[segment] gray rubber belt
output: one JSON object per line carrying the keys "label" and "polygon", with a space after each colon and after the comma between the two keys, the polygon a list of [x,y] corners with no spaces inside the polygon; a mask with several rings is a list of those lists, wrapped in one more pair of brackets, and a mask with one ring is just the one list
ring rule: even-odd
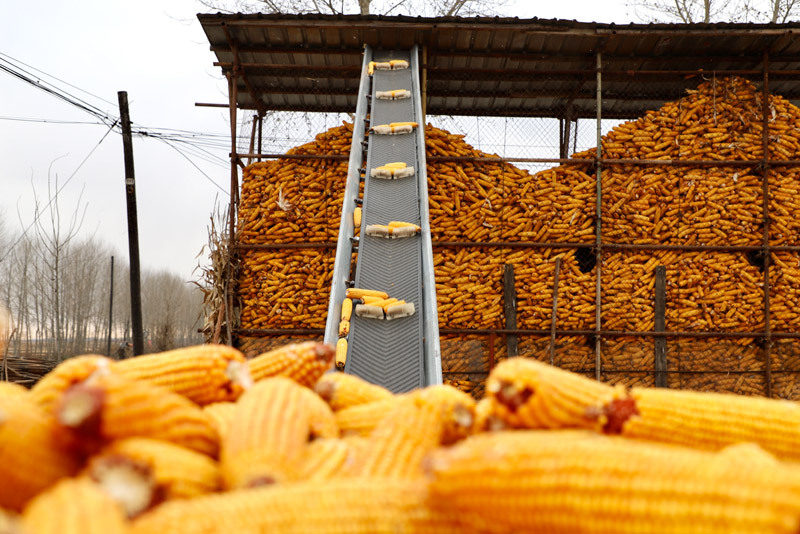
{"label": "gray rubber belt", "polygon": [[[397,239],[365,236],[365,226],[375,224],[385,225],[392,221],[420,223],[419,184],[416,177],[388,180],[370,177],[370,169],[392,162],[404,162],[419,170],[420,160],[416,133],[396,135],[369,135],[365,185],[362,209],[362,222],[355,278],[355,287],[386,291],[391,297],[414,303],[416,311],[414,315],[389,321],[363,318],[353,315],[348,345],[348,355],[345,371],[397,393],[424,386],[426,382],[423,354],[422,243],[420,236]],[[391,71],[375,70],[373,77],[370,126],[415,120],[415,106],[419,104],[419,94],[414,94],[411,69]],[[412,91],[412,98],[394,101],[375,99],[375,92],[405,89]],[[373,60],[410,59],[409,52],[389,52],[375,51]]]}

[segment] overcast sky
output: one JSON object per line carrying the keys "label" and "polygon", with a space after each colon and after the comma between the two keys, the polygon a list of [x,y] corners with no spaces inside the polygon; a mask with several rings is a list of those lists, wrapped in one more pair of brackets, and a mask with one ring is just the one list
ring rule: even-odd
{"label": "overcast sky", "polygon": [[[76,1],[46,0],[42,2],[17,2],[0,20],[0,66],[5,59],[114,116],[118,116],[117,91],[127,90],[133,123],[146,129],[165,128],[219,135],[219,148],[204,147],[210,155],[181,143],[185,156],[160,140],[134,138],[141,259],[143,268],[168,269],[189,280],[197,262],[195,258],[206,241],[208,219],[217,198],[226,204],[229,179],[227,110],[194,107],[195,102],[227,102],[226,88],[195,14],[207,10],[195,0]],[[97,146],[108,130],[96,118],[0,70],[0,214],[12,228],[26,228],[33,220],[33,186],[41,197],[47,197],[48,172],[64,186],[61,196],[62,211],[71,212],[81,199],[88,207],[82,233],[94,234],[116,246],[122,260],[127,258],[127,237],[122,138],[113,131]],[[622,1],[568,0],[557,2],[518,0],[508,15],[522,17],[559,18],[606,22],[628,22],[631,18]],[[48,120],[47,124],[18,119]]]}

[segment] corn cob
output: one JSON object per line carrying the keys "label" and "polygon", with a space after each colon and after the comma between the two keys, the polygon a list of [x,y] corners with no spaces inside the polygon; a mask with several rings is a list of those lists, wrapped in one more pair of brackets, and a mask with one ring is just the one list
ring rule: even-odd
{"label": "corn cob", "polygon": [[344,338],[340,338],[337,342],[335,353],[335,365],[338,370],[343,371],[346,365],[348,346],[347,340]]}
{"label": "corn cob", "polygon": [[440,407],[432,403],[425,402],[416,395],[403,396],[377,425],[369,437],[369,446],[362,457],[345,471],[347,476],[374,478],[413,478],[423,476],[422,459],[439,444],[442,431],[442,416]]}
{"label": "corn cob", "polygon": [[362,208],[361,207],[358,207],[354,208],[353,218],[354,224],[354,229],[357,230],[361,227],[362,212]]}
{"label": "corn cob", "polygon": [[309,439],[311,414],[303,388],[293,381],[281,376],[260,381],[239,400],[229,432],[222,444],[221,466],[225,487],[229,489],[258,486],[296,479],[305,447]]}
{"label": "corn cob", "polygon": [[80,437],[81,443],[88,451],[95,451],[106,442],[131,437],[144,437],[166,441],[189,448],[214,457],[218,450],[218,435],[208,416],[196,405],[184,397],[159,386],[112,374],[100,376],[96,375],[66,391],[57,410],[57,417],[60,424],[71,429]]}
{"label": "corn cob", "polygon": [[158,385],[180,394],[201,405],[224,401],[235,401],[242,392],[252,383],[249,374],[244,356],[237,349],[223,345],[201,345],[127,359],[115,364],[114,371],[124,376]]}
{"label": "corn cob", "polygon": [[353,304],[352,299],[346,297],[343,301],[341,311],[341,321],[350,321],[352,316]]}
{"label": "corn cob", "polygon": [[0,482],[0,506],[19,511],[28,500],[61,478],[74,475],[80,467],[78,457],[65,448],[59,432],[59,428],[54,417],[37,406],[30,397],[9,398],[0,399]]}
{"label": "corn cob", "polygon": [[79,478],[62,481],[38,496],[27,506],[22,517],[23,532],[41,534],[59,534],[73,532],[79,532],[83,534],[121,534],[129,532],[129,527],[122,510],[113,499],[89,479]]}
{"label": "corn cob", "polygon": [[475,401],[466,394],[446,385],[438,385],[415,391],[402,397],[377,425],[369,437],[369,446],[360,459],[347,470],[348,474],[361,477],[422,477],[422,460],[426,454],[441,444],[448,445],[468,436],[473,424]]}
{"label": "corn cob", "polygon": [[340,338],[346,337],[349,333],[350,329],[350,322],[346,320],[342,320],[339,325],[338,334]]}
{"label": "corn cob", "polygon": [[65,360],[39,380],[30,390],[31,396],[37,404],[49,412],[55,410],[58,401],[65,391],[73,385],[83,381],[97,371],[105,373],[110,371],[113,361],[103,356],[97,355],[82,355]]}
{"label": "corn cob", "polygon": [[168,502],[138,519],[132,524],[132,534],[205,534],[215,532],[228,532],[240,534],[262,534],[268,532],[279,532],[283,534],[413,534],[446,534],[457,531],[449,519],[431,514],[427,501],[427,489],[422,481],[365,479],[361,480],[339,480],[299,482],[280,487],[268,487],[237,491],[188,500]]}
{"label": "corn cob", "polygon": [[363,296],[358,299],[362,301],[362,303],[368,305],[372,305],[383,300],[385,300],[384,297],[376,296],[372,296],[366,295],[368,296]]}
{"label": "corn cob", "polygon": [[355,288],[346,288],[346,294],[347,298],[355,299],[359,299],[363,297],[379,297],[380,299],[384,299],[390,297],[387,293],[382,291],[365,289]]}
{"label": "corn cob", "polygon": [[300,393],[302,402],[309,413],[309,440],[314,440],[319,438],[330,439],[339,437],[339,430],[335,415],[327,403],[317,394],[309,389],[303,388]]}
{"label": "corn cob", "polygon": [[0,403],[4,399],[14,397],[28,397],[28,390],[23,386],[19,384],[11,382],[0,381]]}
{"label": "corn cob", "polygon": [[305,451],[298,477],[299,480],[312,480],[319,481],[333,478],[346,468],[348,463],[353,461],[351,448],[346,441],[339,439],[318,439],[309,444]]}
{"label": "corn cob", "polygon": [[739,445],[718,453],[640,442],[576,431],[519,431],[493,433],[474,436],[450,449],[435,452],[428,465],[433,475],[430,501],[442,513],[457,518],[470,528],[491,532],[614,533],[627,534],[650,533],[695,533],[758,534],[795,532],[800,524],[800,472],[797,466],[782,464],[753,445]]}
{"label": "corn cob", "polygon": [[368,436],[382,420],[386,417],[388,412],[392,410],[399,399],[403,398],[403,396],[392,396],[392,397],[363,404],[355,405],[335,412],[338,426],[342,435],[345,436],[353,434],[364,436]]}
{"label": "corn cob", "polygon": [[216,428],[221,443],[228,434],[233,417],[236,408],[236,404],[231,402],[219,402],[210,404],[204,406],[203,410],[207,415],[212,424]]}
{"label": "corn cob", "polygon": [[487,389],[494,400],[497,415],[511,426],[529,428],[553,428],[576,427],[629,437],[684,445],[713,451],[738,442],[753,442],[784,460],[800,461],[800,454],[794,445],[800,438],[800,413],[794,404],[762,398],[650,388],[633,388],[629,393],[620,388],[613,388],[533,360],[511,359],[500,363],[490,375]]}
{"label": "corn cob", "polygon": [[614,388],[534,360],[522,358],[513,358],[502,361],[494,368],[487,379],[486,389],[489,396],[495,400],[495,413],[504,423],[514,428],[601,428],[596,416],[590,417],[591,410],[609,403],[615,396]]}
{"label": "corn cob", "polygon": [[288,345],[260,355],[248,361],[252,378],[257,381],[270,377],[280,376],[289,378],[306,387],[312,387],[323,373],[332,367],[336,349],[323,343],[315,342],[305,342],[297,344]]}
{"label": "corn cob", "polygon": [[122,459],[134,463],[142,463],[152,474],[156,495],[164,499],[189,498],[216,491],[220,488],[221,477],[217,463],[207,456],[188,449],[166,442],[143,438],[131,438],[111,443],[98,455],[91,458],[88,465],[88,471],[91,477],[100,481],[108,477],[108,470]]}
{"label": "corn cob", "polygon": [[325,373],[315,385],[315,390],[329,405],[333,411],[337,412],[350,407],[380,400],[389,399],[393,397],[392,393],[381,386],[375,385],[355,376],[344,373]]}

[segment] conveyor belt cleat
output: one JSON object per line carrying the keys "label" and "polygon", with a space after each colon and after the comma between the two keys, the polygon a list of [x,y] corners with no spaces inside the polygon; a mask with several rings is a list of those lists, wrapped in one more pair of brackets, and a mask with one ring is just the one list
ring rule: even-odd
{"label": "conveyor belt cleat", "polygon": [[365,304],[358,304],[355,308],[355,312],[356,316],[364,318],[380,319],[380,320],[384,319],[384,311],[382,307],[369,305]]}
{"label": "conveyor belt cleat", "polygon": [[415,308],[413,303],[409,302],[402,302],[395,304],[387,307],[385,311],[386,316],[386,320],[390,320],[410,316],[415,313]]}
{"label": "conveyor belt cleat", "polygon": [[390,238],[393,230],[389,226],[381,225],[367,225],[365,231],[366,235],[370,236]]}

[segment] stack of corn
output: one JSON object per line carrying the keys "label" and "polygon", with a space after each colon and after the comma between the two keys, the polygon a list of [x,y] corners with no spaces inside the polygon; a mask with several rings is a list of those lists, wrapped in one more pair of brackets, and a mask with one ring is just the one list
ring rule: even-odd
{"label": "stack of corn", "polygon": [[789,534],[800,530],[799,414],[794,404],[757,398],[646,388],[612,387],[530,359],[515,358],[503,360],[486,380],[487,397],[479,402],[445,384],[398,395],[349,375],[325,372],[333,365],[333,347],[312,342],[282,347],[249,360],[233,349],[208,345],[115,362],[96,355],[67,360],[29,391],[19,388],[0,388],[0,532],[46,534],[76,531],[101,534],[333,533],[582,532],[664,533]]}
{"label": "stack of corn", "polygon": [[[602,176],[602,229],[605,242],[650,244],[755,245],[762,243],[762,174],[757,162],[763,155],[761,93],[748,81],[736,78],[706,80],[686,96],[613,129],[602,139],[603,157],[642,159],[721,159],[753,161],[753,166],[709,166],[605,165]],[[433,241],[478,241],[594,242],[595,225],[595,150],[575,154],[571,163],[534,174],[501,162],[429,162],[427,168]],[[679,331],[748,331],[764,329],[763,274],[756,259],[743,253],[637,252],[604,252],[602,284],[602,328],[614,330],[653,330],[654,269],[658,264],[667,266],[667,329]],[[548,329],[551,321],[555,256],[562,256],[557,317],[557,329],[594,329],[596,268],[576,249],[528,249],[501,247],[452,247],[433,245],[440,328],[504,328],[502,279],[504,264],[515,265],[518,323],[519,328]],[[335,241],[346,174],[345,162],[280,160],[252,165],[244,173],[240,214],[241,242],[270,243]],[[321,249],[245,252],[240,283],[242,328],[321,328],[325,322],[333,251]],[[774,245],[800,245],[800,167],[769,168],[769,242]],[[796,332],[800,326],[800,253],[779,251],[771,256],[772,330]],[[800,110],[778,95],[768,97],[768,158],[783,160],[796,158],[800,143]],[[463,137],[429,126],[425,129],[427,156],[492,157],[464,143]],[[353,127],[344,124],[291,151],[300,154],[347,154]],[[761,350],[749,338],[735,341],[752,349],[748,362]],[[705,387],[700,380],[683,382]]]}

